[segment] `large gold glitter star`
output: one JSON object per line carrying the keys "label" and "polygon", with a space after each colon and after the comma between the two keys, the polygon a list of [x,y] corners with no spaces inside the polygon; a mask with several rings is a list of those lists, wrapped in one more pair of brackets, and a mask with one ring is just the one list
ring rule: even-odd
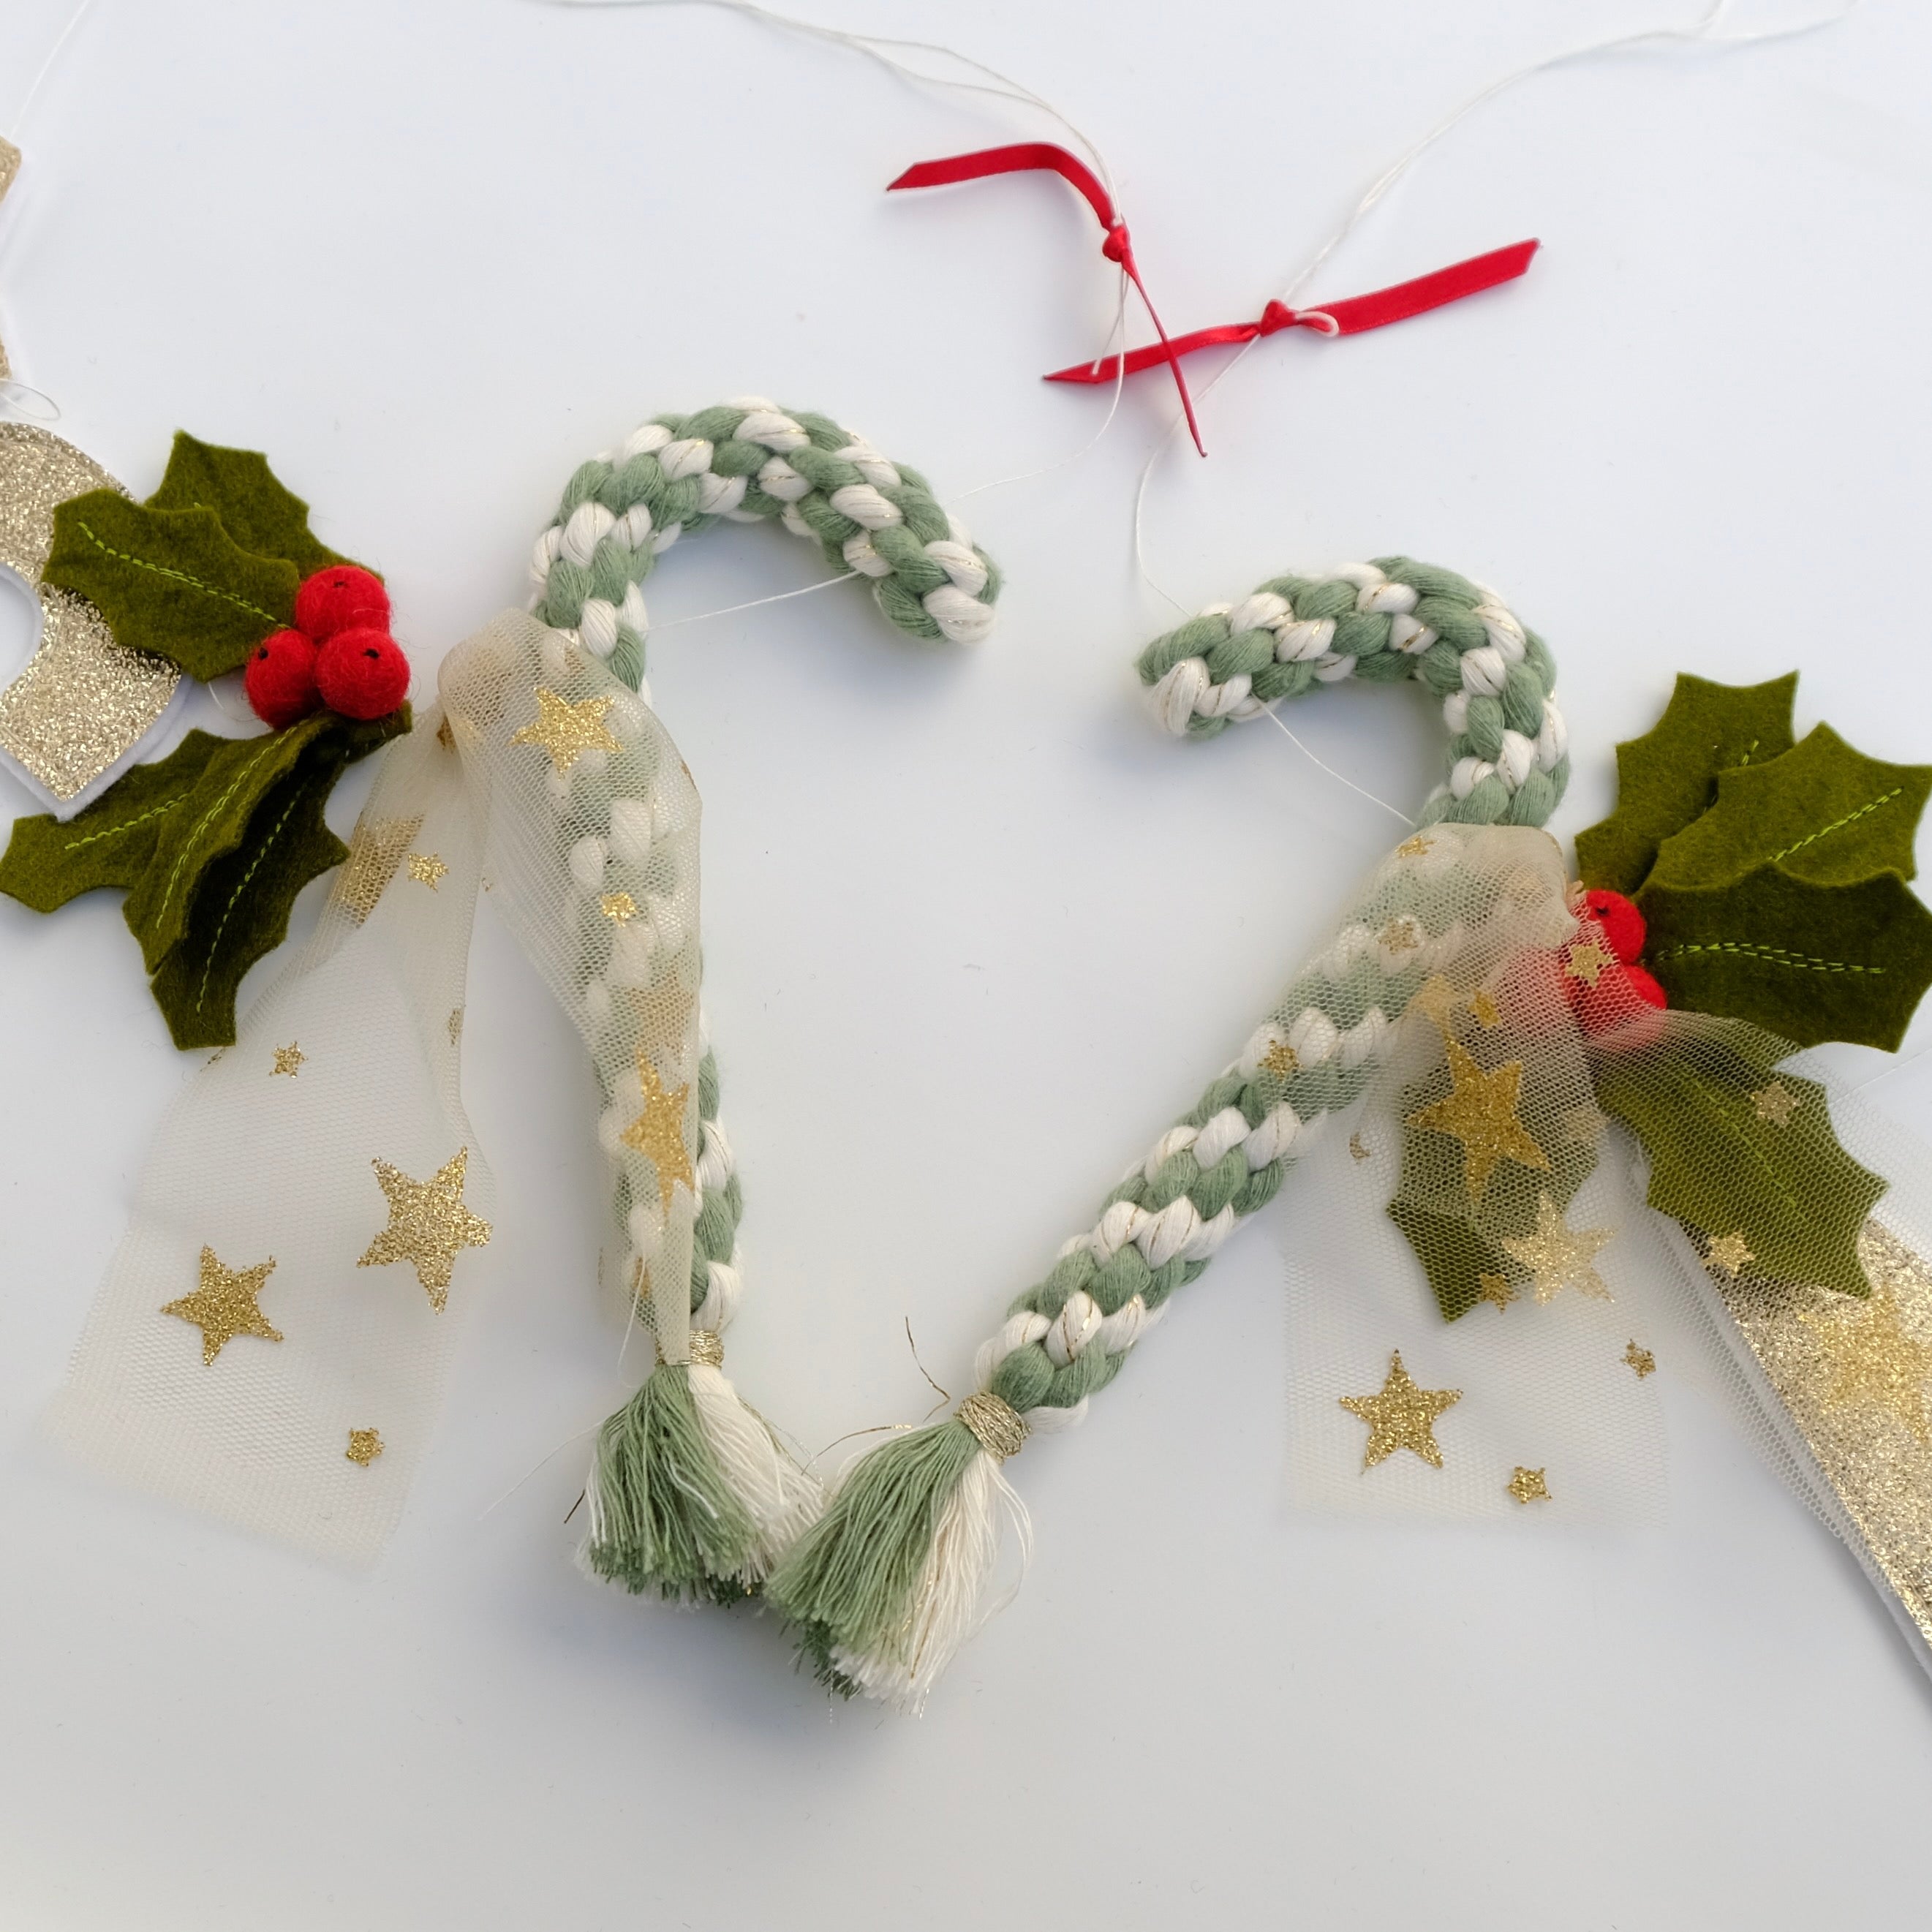
{"label": "large gold glitter star", "polygon": [[661,1211],[668,1214],[674,1188],[680,1182],[695,1193],[695,1182],[683,1136],[683,1117],[689,1090],[688,1084],[673,1090],[666,1090],[646,1054],[639,1048],[634,1057],[644,1092],[644,1111],[620,1132],[621,1141],[652,1161],[656,1172],[661,1196]]}
{"label": "large gold glitter star", "polygon": [[1775,1078],[1762,1088],[1750,1095],[1756,1120],[1782,1127],[1787,1125],[1800,1103],[1798,1098]]}
{"label": "large gold glitter star", "polygon": [[248,1268],[230,1269],[220,1262],[211,1247],[204,1245],[200,1254],[199,1285],[194,1292],[164,1306],[160,1312],[199,1326],[202,1331],[203,1365],[212,1364],[226,1343],[238,1336],[250,1336],[278,1342],[285,1339],[268,1321],[258,1306],[258,1297],[276,1263],[274,1258]]}
{"label": "large gold glitter star", "polygon": [[464,1248],[486,1245],[491,1238],[491,1226],[466,1208],[462,1199],[468,1150],[464,1148],[428,1181],[416,1181],[380,1157],[372,1162],[389,1207],[390,1222],[374,1240],[356,1265],[366,1268],[406,1261],[412,1264],[435,1310],[444,1310],[455,1255]]}
{"label": "large gold glitter star", "polygon": [[1932,1427],[1928,1427],[1925,1404],[1927,1384],[1932,1377],[1932,1346],[1906,1330],[1897,1298],[1888,1285],[1876,1286],[1864,1305],[1802,1310],[1798,1318],[1816,1334],[1830,1372],[1830,1384],[1823,1398],[1828,1408],[1860,1404],[1880,1407],[1900,1419],[1922,1445],[1932,1446]]}
{"label": "large gold glitter star", "polygon": [[292,1042],[287,1046],[274,1048],[272,1076],[285,1075],[292,1078],[298,1076],[300,1069],[308,1058],[297,1042]]}
{"label": "large gold glitter star", "polygon": [[370,820],[360,819],[351,834],[347,856],[338,875],[332,895],[358,925],[368,920],[391,882],[422,824],[421,816]]}
{"label": "large gold glitter star", "polygon": [[1512,1257],[1530,1271],[1538,1303],[1547,1304],[1564,1286],[1574,1286],[1584,1294],[1609,1300],[1610,1292],[1594,1264],[1594,1256],[1612,1238],[1610,1228],[1573,1230],[1568,1226],[1563,1214],[1546,1192],[1538,1199],[1537,1228],[1529,1235],[1503,1238],[1502,1245]]}
{"label": "large gold glitter star", "polygon": [[1518,1465],[1506,1488],[1520,1504],[1526,1505],[1535,1500],[1552,1500],[1545,1480],[1546,1472],[1544,1468],[1531,1469]]}
{"label": "large gold glitter star", "polygon": [[1708,1268],[1733,1277],[1746,1263],[1756,1258],[1741,1230],[1708,1240],[1704,1258]]}
{"label": "large gold glitter star", "polygon": [[1486,1072],[1444,1028],[1444,1042],[1454,1085],[1449,1095],[1407,1117],[1406,1124],[1447,1134],[1462,1141],[1464,1148],[1466,1186],[1472,1198],[1480,1198],[1495,1168],[1505,1157],[1534,1169],[1548,1170],[1550,1162],[1542,1148],[1526,1130],[1516,1110],[1523,1068],[1521,1060],[1512,1060]]}
{"label": "large gold glitter star", "polygon": [[1400,1449],[1409,1449],[1436,1469],[1443,1467],[1442,1454],[1433,1434],[1433,1421],[1460,1399],[1461,1390],[1431,1390],[1418,1388],[1406,1371],[1399,1352],[1394,1352],[1383,1389],[1373,1395],[1340,1399],[1340,1405],[1369,1424],[1371,1432],[1364,1451],[1364,1469],[1374,1466]]}
{"label": "large gold glitter star", "polygon": [[542,746],[550,755],[555,772],[568,773],[579,758],[589,751],[618,752],[622,747],[603,722],[614,700],[610,696],[592,698],[573,704],[548,688],[539,688],[534,692],[539,712],[537,719],[513,734],[512,744],[536,743]]}

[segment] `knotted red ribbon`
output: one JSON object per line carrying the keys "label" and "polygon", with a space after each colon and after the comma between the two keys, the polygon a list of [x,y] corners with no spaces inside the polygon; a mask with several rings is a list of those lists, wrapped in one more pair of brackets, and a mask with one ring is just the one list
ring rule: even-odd
{"label": "knotted red ribbon", "polygon": [[1179,364],[1179,352],[1169,340],[1136,262],[1128,229],[1102,182],[1085,164],[1066,150],[1052,143],[1028,142],[914,164],[888,185],[889,191],[951,184],[1009,172],[1036,170],[1053,171],[1070,183],[1088,202],[1105,231],[1101,252],[1118,266],[1138,292],[1160,343],[1135,352],[1134,367],[1145,368],[1164,361],[1169,365],[1196,448],[1204,457],[1205,451],[1187,384]]}
{"label": "knotted red ribbon", "polygon": [[1540,243],[1531,238],[1370,294],[1298,310],[1270,300],[1258,321],[1204,328],[1129,352],[1052,372],[1046,380],[1095,385],[1114,381],[1124,368],[1127,375],[1210,346],[1241,344],[1292,328],[1304,327],[1329,336],[1350,335],[1396,322],[1516,278],[1525,273]]}

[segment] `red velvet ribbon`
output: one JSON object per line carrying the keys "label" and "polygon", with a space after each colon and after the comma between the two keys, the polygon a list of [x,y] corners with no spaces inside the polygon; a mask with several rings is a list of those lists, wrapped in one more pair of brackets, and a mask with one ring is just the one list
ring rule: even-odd
{"label": "red velvet ribbon", "polygon": [[[914,164],[888,185],[888,191],[946,185],[1015,172],[1045,170],[1058,173],[1086,199],[1105,231],[1102,253],[1119,266],[1138,292],[1160,339],[1159,344],[1132,352],[1130,366],[1144,368],[1163,362],[1170,366],[1193,441],[1204,457],[1205,450],[1176,345],[1172,344],[1140,274],[1127,229],[1105,185],[1088,167],[1069,152],[1052,143],[1028,142]],[[1088,380],[1070,374],[1064,380]]]}
{"label": "red velvet ribbon", "polygon": [[1124,361],[1126,375],[1213,346],[1241,344],[1292,328],[1304,327],[1331,337],[1353,334],[1402,321],[1524,274],[1540,243],[1531,238],[1370,294],[1298,310],[1270,300],[1258,321],[1204,328],[1126,352],[1052,372],[1046,380],[1095,385],[1117,380]]}

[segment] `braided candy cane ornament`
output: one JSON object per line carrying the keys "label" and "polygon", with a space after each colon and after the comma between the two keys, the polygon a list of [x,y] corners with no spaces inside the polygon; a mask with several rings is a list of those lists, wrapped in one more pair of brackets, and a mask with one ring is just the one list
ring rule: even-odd
{"label": "braided candy cane ornament", "polygon": [[[618,1166],[616,1214],[633,1244],[621,1264],[656,1337],[659,1366],[601,1430],[590,1483],[586,1562],[596,1574],[671,1598],[731,1599],[755,1588],[778,1556],[819,1512],[821,1494],[722,1375],[722,1337],[739,1302],[740,1190],[730,1143],[718,1118],[718,1076],[700,1014],[694,1162],[668,1144],[647,1166],[641,1188],[627,1170],[638,1150],[626,1133],[652,1101],[643,1067],[606,1085],[599,1137]],[[870,580],[875,601],[895,626],[917,638],[968,644],[990,628],[1000,580],[992,563],[935,500],[923,478],[828,418],[749,397],[688,416],[654,418],[616,449],[580,466],[533,552],[533,613],[554,634],[560,667],[578,645],[642,696],[646,620],[640,585],[682,532],[716,522],[778,520],[796,534],[818,539],[831,563]],[[626,995],[662,981],[664,958],[688,947],[688,985],[696,987],[696,926],[674,904],[682,882],[664,870],[671,853],[647,804],[610,797],[605,827],[574,837],[568,866],[585,908],[580,926],[594,965],[585,997],[593,1025],[620,1024]],[[692,1208],[688,1266],[658,1244],[670,1171],[684,1165]],[[578,815],[610,789],[602,754],[593,748],[552,781]]]}
{"label": "braided candy cane ornament", "polygon": [[1175,1289],[1198,1277],[1238,1222],[1274,1198],[1289,1166],[1337,1114],[1361,1096],[1401,1015],[1426,980],[1466,943],[1467,896],[1454,890],[1455,825],[1541,824],[1560,800],[1569,773],[1550,652],[1495,596],[1449,572],[1393,558],[1320,579],[1276,578],[1238,607],[1210,609],[1150,646],[1139,663],[1156,715],[1174,731],[1207,736],[1281,700],[1349,675],[1389,682],[1413,675],[1442,694],[1452,736],[1450,778],[1430,800],[1425,817],[1444,832],[1406,841],[1378,869],[1332,944],[1296,976],[1243,1052],[1112,1191],[1095,1224],[1068,1240],[1046,1280],[1022,1295],[976,1357],[976,1388],[947,1421],[896,1438],[854,1461],[821,1517],[770,1576],[766,1593],[802,1626],[802,1648],[829,1683],[916,1710],[976,1622],[999,1543],[999,1510],[1024,1516],[1000,1468],[1033,1433],[1072,1426],[1163,1314]]}

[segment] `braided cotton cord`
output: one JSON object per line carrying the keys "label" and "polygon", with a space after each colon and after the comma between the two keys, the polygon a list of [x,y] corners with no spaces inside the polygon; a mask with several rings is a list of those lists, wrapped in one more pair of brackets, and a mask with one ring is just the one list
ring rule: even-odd
{"label": "braided cotton cord", "polygon": [[663,415],[642,425],[619,448],[583,464],[568,484],[556,520],[538,539],[532,556],[533,612],[544,623],[570,634],[634,689],[642,680],[646,617],[640,586],[681,532],[722,518],[747,522],[777,518],[796,535],[818,539],[830,564],[868,579],[880,608],[898,628],[920,638],[970,644],[987,633],[999,586],[998,572],[963,526],[938,503],[922,476],[884,458],[863,438],[819,414],[786,412],[762,398],[743,398],[687,416]]}
{"label": "braided cotton cord", "polygon": [[1521,625],[1498,596],[1453,572],[1397,556],[1346,566],[1321,580],[1286,576],[1268,581],[1238,605],[1214,605],[1146,647],[1137,666],[1157,717],[1174,733],[1205,736],[1253,718],[1317,683],[1417,679],[1441,698],[1450,736],[1449,779],[1424,804],[1422,820],[1541,826],[1559,802],[1568,782],[1567,730],[1554,700],[1555,664],[1541,639]]}

